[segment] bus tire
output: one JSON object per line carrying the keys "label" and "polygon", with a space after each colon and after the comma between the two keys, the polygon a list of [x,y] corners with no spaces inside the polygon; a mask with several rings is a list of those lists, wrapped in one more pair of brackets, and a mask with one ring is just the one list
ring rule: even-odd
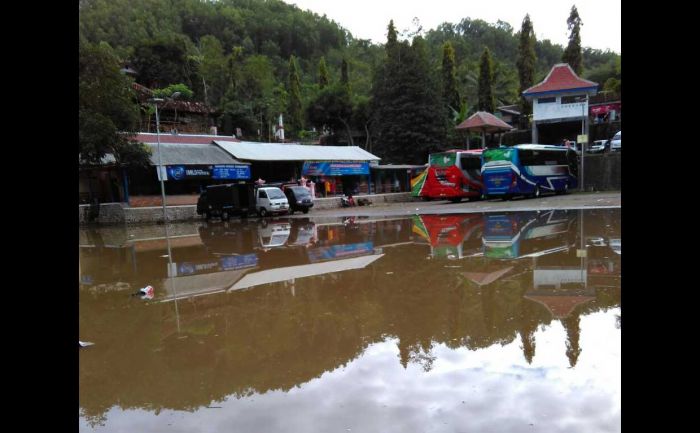
{"label": "bus tire", "polygon": [[454,198],[450,198],[449,201],[451,201],[453,203],[457,203],[461,202],[462,198],[463,197],[452,197]]}
{"label": "bus tire", "polygon": [[512,196],[511,194],[506,194],[502,196],[502,199],[503,201],[507,201],[511,200]]}
{"label": "bus tire", "polygon": [[428,202],[432,200],[432,198],[427,196],[425,196],[421,197],[424,199],[422,200]]}

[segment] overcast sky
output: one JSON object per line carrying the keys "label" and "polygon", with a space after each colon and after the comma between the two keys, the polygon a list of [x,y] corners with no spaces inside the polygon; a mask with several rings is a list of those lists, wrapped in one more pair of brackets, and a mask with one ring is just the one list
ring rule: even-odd
{"label": "overcast sky", "polygon": [[524,17],[529,12],[538,40],[549,39],[554,43],[566,46],[568,39],[567,19],[572,5],[576,5],[583,24],[581,31],[582,46],[604,50],[608,49],[621,53],[621,0],[494,0],[488,1],[460,0],[283,0],[287,3],[295,4],[302,10],[310,10],[320,15],[325,15],[351,32],[355,38],[370,39],[376,43],[384,43],[386,39],[386,30],[389,20],[393,19],[398,32],[408,29],[414,30],[412,19],[417,16],[425,32],[444,22],[458,23],[463,18],[481,19],[492,24],[499,20],[507,22],[518,32]]}

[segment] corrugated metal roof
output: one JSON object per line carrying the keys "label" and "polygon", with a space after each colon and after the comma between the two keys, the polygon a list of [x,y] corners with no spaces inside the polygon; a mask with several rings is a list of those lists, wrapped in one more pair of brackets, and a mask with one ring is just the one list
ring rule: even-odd
{"label": "corrugated metal roof", "polygon": [[371,161],[380,160],[380,158],[356,146],[324,146],[293,144],[265,143],[255,142],[227,142],[215,140],[216,144],[239,160],[260,161]]}
{"label": "corrugated metal roof", "polygon": [[326,262],[286,267],[275,268],[247,274],[242,278],[230,287],[229,291],[244,289],[259,285],[272,283],[313,276],[339,272],[347,270],[358,269],[364,268],[375,261],[384,256],[384,254],[373,254],[373,255],[337,260]]}
{"label": "corrugated metal roof", "polygon": [[405,169],[424,168],[428,165],[427,164],[423,165],[416,165],[391,164],[387,165],[376,165],[369,167],[373,170]]}
{"label": "corrugated metal roof", "polygon": [[[160,143],[162,154],[162,164],[167,165],[198,165],[221,164],[249,164],[237,160],[227,153],[218,147],[212,144],[193,144],[171,143]],[[151,161],[152,165],[158,165],[158,144],[147,143],[145,144],[152,150]]]}
{"label": "corrugated metal roof", "polygon": [[[211,144],[214,140],[227,141],[241,141],[233,137],[217,135],[195,134],[182,134],[160,133],[160,141],[170,143],[197,144]],[[145,133],[141,132],[136,134],[132,138],[135,140],[145,143],[157,143],[158,138],[158,134],[154,133]]]}

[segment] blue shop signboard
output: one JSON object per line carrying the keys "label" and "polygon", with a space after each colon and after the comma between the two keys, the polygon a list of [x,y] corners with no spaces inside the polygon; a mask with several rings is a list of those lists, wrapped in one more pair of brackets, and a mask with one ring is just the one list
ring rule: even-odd
{"label": "blue shop signboard", "polygon": [[201,165],[195,166],[173,165],[166,166],[168,180],[203,179],[250,179],[250,165]]}
{"label": "blue shop signboard", "polygon": [[308,162],[308,161],[303,164],[302,174],[309,176],[332,176],[355,175],[369,175],[369,163],[365,162]]}
{"label": "blue shop signboard", "polygon": [[214,165],[212,172],[212,179],[251,179],[250,169],[250,165]]}
{"label": "blue shop signboard", "polygon": [[325,260],[331,260],[340,259],[346,257],[351,257],[370,254],[374,251],[372,241],[363,243],[336,245],[325,247],[315,248],[307,251],[307,255],[311,262],[317,262]]}

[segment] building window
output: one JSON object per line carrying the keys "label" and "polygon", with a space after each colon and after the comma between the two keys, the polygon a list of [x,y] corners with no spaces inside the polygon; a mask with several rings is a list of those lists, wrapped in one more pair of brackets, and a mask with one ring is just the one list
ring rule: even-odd
{"label": "building window", "polygon": [[561,100],[561,104],[568,104],[577,103],[585,101],[585,95],[573,95],[569,96],[562,96]]}
{"label": "building window", "polygon": [[538,98],[538,100],[537,100],[539,104],[549,103],[553,103],[556,102],[556,97],[549,97],[547,98]]}

